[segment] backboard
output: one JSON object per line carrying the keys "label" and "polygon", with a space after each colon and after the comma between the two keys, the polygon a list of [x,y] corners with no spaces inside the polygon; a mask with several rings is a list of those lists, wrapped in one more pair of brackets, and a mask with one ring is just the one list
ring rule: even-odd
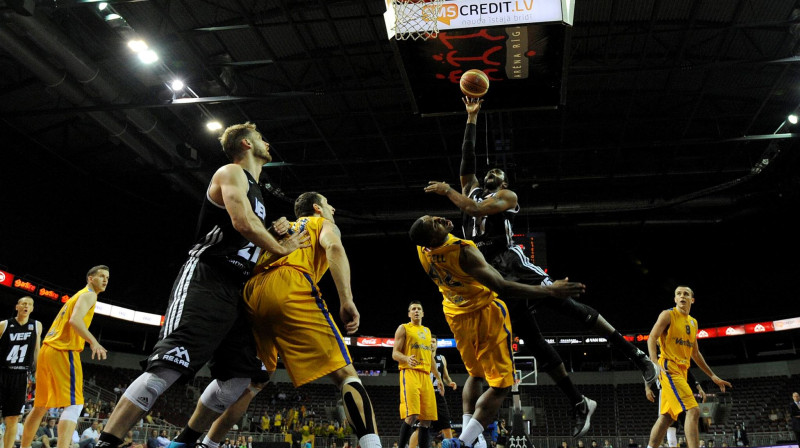
{"label": "backboard", "polygon": [[564,79],[566,74],[564,70],[571,28],[574,0],[450,0],[444,2],[438,17],[438,35],[426,40],[396,40],[394,32],[393,6],[388,3],[385,18],[388,36],[394,48],[415,112],[423,116],[430,116],[463,113],[462,94],[459,88],[460,75],[470,69],[481,69],[489,76],[490,86],[482,110],[489,111],[536,109],[554,109],[565,103]]}

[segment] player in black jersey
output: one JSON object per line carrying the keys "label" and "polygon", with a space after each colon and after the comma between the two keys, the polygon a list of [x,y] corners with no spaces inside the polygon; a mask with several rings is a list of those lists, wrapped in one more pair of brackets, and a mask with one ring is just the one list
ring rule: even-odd
{"label": "player in black jersey", "polygon": [[[483,99],[463,98],[468,114],[462,149],[462,157],[460,169],[461,193],[452,189],[446,182],[430,182],[424,191],[446,196],[463,212],[462,227],[465,239],[473,240],[491,265],[501,273],[506,280],[533,285],[545,285],[553,283],[544,270],[534,264],[513,241],[513,219],[520,209],[516,194],[508,188],[509,184],[506,174],[499,168],[490,169],[484,179],[483,188],[476,176],[475,147],[477,118]],[[658,367],[640,350],[628,341],[594,309],[571,298],[563,299],[549,297],[526,303],[526,309],[512,310],[513,328],[519,332],[539,363],[539,369],[549,374],[573,404],[573,436],[578,437],[586,433],[590,426],[590,418],[597,403],[579,393],[572,382],[559,355],[544,339],[535,318],[537,307],[544,307],[573,318],[585,328],[605,338],[628,357],[642,372],[646,384],[653,384],[658,376]]]}
{"label": "player in black jersey", "polygon": [[257,182],[264,164],[270,161],[269,145],[251,122],[228,127],[220,138],[223,151],[232,162],[218,169],[213,176],[205,195],[199,218],[197,239],[173,286],[160,337],[147,361],[146,371],[131,383],[116,406],[99,438],[97,448],[117,448],[130,428],[150,410],[159,396],[181,377],[190,378],[208,361],[214,379],[204,391],[186,428],[173,442],[194,445],[197,439],[223,411],[241,395],[252,381],[266,384],[256,352],[251,328],[244,314],[242,292],[243,284],[249,277],[262,249],[283,255],[308,245],[308,235],[302,233],[277,241],[265,226],[266,211],[261,191]]}
{"label": "player in black jersey", "polygon": [[41,342],[42,326],[41,322],[29,318],[34,306],[33,298],[26,296],[19,299],[15,308],[17,312],[16,317],[0,321],[0,353],[3,357],[0,361],[0,405],[6,429],[3,439],[4,447],[13,447],[17,431],[17,424],[20,418],[26,397],[28,377],[35,369],[35,364]]}

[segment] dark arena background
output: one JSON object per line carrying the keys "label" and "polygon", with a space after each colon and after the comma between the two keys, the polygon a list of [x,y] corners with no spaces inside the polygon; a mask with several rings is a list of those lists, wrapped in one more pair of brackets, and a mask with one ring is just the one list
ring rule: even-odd
{"label": "dark arena background", "polygon": [[[0,158],[0,304],[3,318],[14,317],[14,303],[25,294],[35,298],[33,317],[49,327],[63,300],[85,286],[85,272],[98,263],[110,266],[110,281],[90,329],[109,351],[109,360],[96,363],[83,353],[87,409],[78,431],[106,416],[155,344],[171,286],[192,244],[201,201],[214,171],[226,162],[216,137],[228,125],[250,121],[268,138],[273,159],[261,173],[269,220],[293,214],[292,201],[303,191],[320,191],[332,204],[351,266],[354,297],[362,317],[359,332],[348,339],[354,362],[374,402],[383,447],[398,441],[399,371],[391,356],[391,340],[412,299],[425,305],[424,323],[447,344],[452,336],[441,311],[441,296],[422,269],[406,232],[415,219],[428,213],[461,222],[459,211],[444,197],[423,193],[428,181],[445,181],[457,189],[465,117],[457,76],[471,67],[485,70],[491,81],[477,125],[478,177],[494,166],[504,169],[522,207],[514,223],[515,241],[554,277],[586,283],[588,292],[580,299],[593,307],[642,350],[659,312],[672,306],[675,286],[690,285],[697,296],[691,312],[705,332],[699,344],[707,362],[734,387],[723,395],[701,370],[692,369],[710,395],[700,434],[706,446],[735,446],[735,425],[746,427],[750,446],[797,445],[788,412],[792,393],[800,390],[799,212],[800,2],[793,0],[632,0],[444,1],[438,17],[439,35],[426,40],[398,40],[387,12],[395,6],[379,0],[169,0],[95,2],[90,0],[0,0],[0,128],[4,136]],[[532,439],[538,448],[591,446],[644,447],[659,410],[645,398],[639,371],[610,345],[546,309],[537,318],[583,394],[599,402],[589,433],[578,441],[571,438],[567,399],[544,373],[528,376],[520,390]],[[323,379],[295,390],[281,368],[272,382],[255,400],[232,436],[253,435],[257,444],[284,442],[284,433],[260,430],[261,416],[303,407],[318,426],[343,419],[335,387]],[[141,444],[152,429],[176,431],[185,424],[209,378],[207,368],[187,385],[175,385],[134,432]],[[467,376],[455,347],[440,348],[459,387]],[[319,286],[339,325],[337,290],[328,274]],[[461,432],[461,388],[446,395],[456,432]],[[326,448],[356,438],[321,432],[313,445]],[[520,371],[534,371],[524,341],[516,340]],[[559,17],[534,21],[545,6],[561,12]],[[497,417],[509,420],[510,397]]]}

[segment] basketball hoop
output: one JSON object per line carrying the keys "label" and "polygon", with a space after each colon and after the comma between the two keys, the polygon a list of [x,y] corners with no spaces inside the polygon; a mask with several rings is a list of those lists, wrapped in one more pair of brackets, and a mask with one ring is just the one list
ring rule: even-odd
{"label": "basketball hoop", "polygon": [[395,38],[398,40],[426,40],[430,38],[435,38],[438,34],[438,20],[444,0],[389,0],[394,10],[395,19],[394,24]]}

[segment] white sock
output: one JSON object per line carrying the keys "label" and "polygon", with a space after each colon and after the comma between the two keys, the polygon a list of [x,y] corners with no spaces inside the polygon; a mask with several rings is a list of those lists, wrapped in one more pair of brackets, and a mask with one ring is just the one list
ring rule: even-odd
{"label": "white sock", "polygon": [[205,436],[202,442],[202,444],[206,445],[209,448],[218,448],[219,446],[219,442],[215,442],[208,438],[208,436]]}
{"label": "white sock", "polygon": [[462,440],[467,445],[471,447],[477,438],[479,434],[483,433],[484,427],[476,419],[472,418],[464,428],[462,428],[462,432],[458,439]]}
{"label": "white sock", "polygon": [[462,433],[467,426],[472,418],[472,414],[470,414],[466,413],[462,415]]}
{"label": "white sock", "polygon": [[359,439],[358,446],[361,448],[382,448],[380,437],[376,434],[367,434]]}

